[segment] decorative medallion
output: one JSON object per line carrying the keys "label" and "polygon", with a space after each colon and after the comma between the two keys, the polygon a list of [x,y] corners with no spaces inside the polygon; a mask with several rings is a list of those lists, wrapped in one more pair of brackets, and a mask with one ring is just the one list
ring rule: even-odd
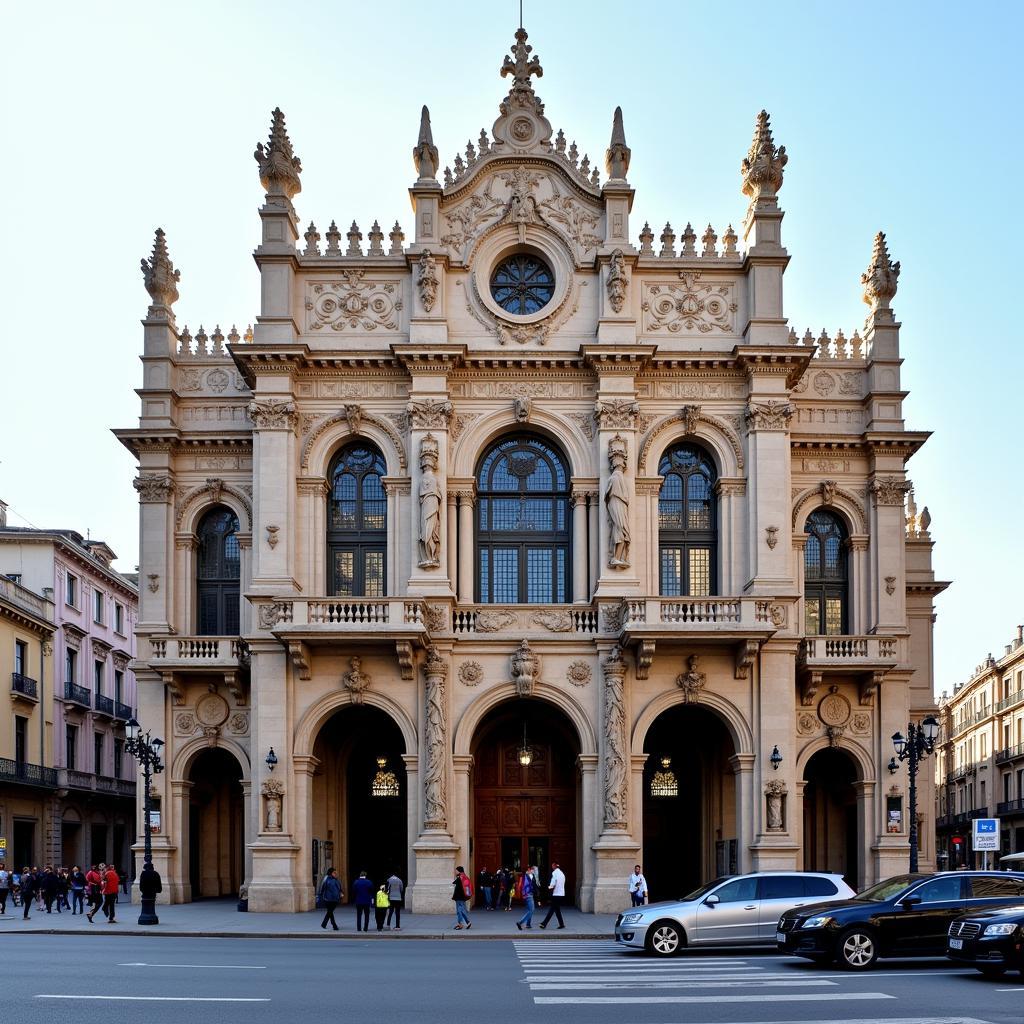
{"label": "decorative medallion", "polygon": [[837,692],[834,686],[831,692],[820,701],[818,707],[818,715],[825,727],[844,727],[849,720],[851,713],[851,704],[846,698]]}
{"label": "decorative medallion", "polygon": [[230,710],[227,701],[216,693],[207,693],[197,701],[195,711],[196,717],[200,725],[209,728],[219,727],[226,721]]}
{"label": "decorative medallion", "polygon": [[176,732],[181,735],[189,735],[195,731],[196,725],[195,717],[190,713],[182,712],[175,716],[174,724]]}
{"label": "decorative medallion", "polygon": [[576,686],[582,687],[588,684],[592,678],[592,668],[587,662],[579,660],[571,663],[568,668],[566,675],[567,681]]}
{"label": "decorative medallion", "polygon": [[474,687],[483,681],[484,675],[483,669],[479,662],[473,661],[462,663],[459,669],[458,674],[460,682],[469,687]]}

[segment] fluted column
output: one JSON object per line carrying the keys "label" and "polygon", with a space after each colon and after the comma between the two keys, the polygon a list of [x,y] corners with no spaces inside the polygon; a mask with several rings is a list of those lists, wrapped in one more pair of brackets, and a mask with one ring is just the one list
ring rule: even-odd
{"label": "fluted column", "polygon": [[459,504],[458,508],[459,528],[458,549],[459,553],[458,572],[458,600],[463,603],[472,603],[474,598],[475,555],[474,540],[474,510],[475,498],[473,490],[460,490],[459,495]]}
{"label": "fluted column", "polygon": [[457,492],[448,490],[447,495],[447,514],[446,518],[447,536],[446,552],[447,556],[447,574],[453,590],[456,586],[458,562],[457,547],[457,515],[456,510]]}
{"label": "fluted column", "polygon": [[600,573],[599,566],[599,506],[598,493],[595,489],[587,492],[588,511],[589,561],[589,590],[591,595],[596,588]]}
{"label": "fluted column", "polygon": [[572,558],[573,562],[573,602],[586,604],[589,600],[588,577],[588,550],[586,505],[587,501],[587,491],[573,491],[571,498],[573,542]]}

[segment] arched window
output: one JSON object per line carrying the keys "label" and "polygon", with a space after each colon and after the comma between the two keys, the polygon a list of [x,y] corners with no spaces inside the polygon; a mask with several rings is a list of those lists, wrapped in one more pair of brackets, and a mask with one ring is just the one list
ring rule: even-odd
{"label": "arched window", "polygon": [[383,457],[377,449],[365,441],[358,441],[343,448],[333,461],[329,475],[330,493],[328,501],[327,544],[328,554],[328,577],[331,594],[336,596],[385,597],[387,532],[386,510],[387,502],[383,483],[386,467]]}
{"label": "arched window", "polygon": [[847,596],[848,592],[847,537],[842,522],[835,514],[819,508],[809,515],[804,528],[807,535],[804,554],[805,635],[841,635],[847,631]]}
{"label": "arched window", "polygon": [[714,488],[716,473],[710,457],[701,449],[691,444],[681,444],[667,450],[659,462],[659,475],[664,477],[659,496],[660,593],[665,596],[705,596],[713,593],[716,583],[717,547],[717,521]]}
{"label": "arched window", "polygon": [[198,635],[233,636],[240,633],[240,551],[238,539],[239,521],[234,511],[219,505],[207,512],[200,522],[198,529],[197,574],[197,631]]}
{"label": "arched window", "polygon": [[570,572],[569,477],[564,458],[551,444],[536,437],[516,436],[499,441],[484,455],[478,474],[477,537],[478,600],[485,603],[563,603],[568,601]]}

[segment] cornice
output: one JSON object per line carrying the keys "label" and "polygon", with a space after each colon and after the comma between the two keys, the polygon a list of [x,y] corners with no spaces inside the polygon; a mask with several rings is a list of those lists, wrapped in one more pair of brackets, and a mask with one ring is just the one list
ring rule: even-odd
{"label": "cornice", "polygon": [[602,374],[613,374],[618,373],[634,375],[648,365],[657,351],[657,346],[648,344],[618,344],[597,343],[580,345],[579,357],[585,365]]}

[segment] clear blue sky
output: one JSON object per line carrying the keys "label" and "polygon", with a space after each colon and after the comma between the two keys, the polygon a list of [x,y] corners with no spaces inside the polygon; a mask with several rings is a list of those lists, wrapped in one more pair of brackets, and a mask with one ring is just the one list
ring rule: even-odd
{"label": "clear blue sky", "polygon": [[[787,311],[797,331],[860,327],[864,316],[859,283],[875,230],[884,229],[903,270],[895,306],[902,332],[907,425],[936,432],[910,465],[919,500],[932,511],[938,574],[956,583],[937,603],[936,679],[939,690],[965,678],[990,649],[998,654],[1022,620],[1021,338],[1016,244],[1024,226],[1019,195],[1024,156],[1020,126],[1022,4],[732,4],[525,0],[525,24],[546,72],[537,87],[551,121],[602,167],[613,108],[621,103],[632,152],[633,234],[644,224],[739,225],[745,206],[738,173],[758,109],[765,106],[790,157],[783,192]],[[408,193],[420,104],[428,103],[444,163],[492,121],[507,87],[497,73],[518,21],[517,2],[207,3],[154,6],[135,3],[8,5],[0,82],[5,99],[4,208],[0,261],[3,302],[3,442],[0,446],[0,496],[34,525],[73,527],[109,541],[128,571],[137,561],[137,511],[132,460],[107,431],[137,421],[141,328],[147,302],[138,268],[157,224],[164,227],[182,279],[177,321],[191,327],[250,323],[258,309],[258,277],[250,255],[258,239],[260,191],[252,150],[266,135],[271,107],[281,105],[304,169],[298,214],[319,224],[410,224]]]}

